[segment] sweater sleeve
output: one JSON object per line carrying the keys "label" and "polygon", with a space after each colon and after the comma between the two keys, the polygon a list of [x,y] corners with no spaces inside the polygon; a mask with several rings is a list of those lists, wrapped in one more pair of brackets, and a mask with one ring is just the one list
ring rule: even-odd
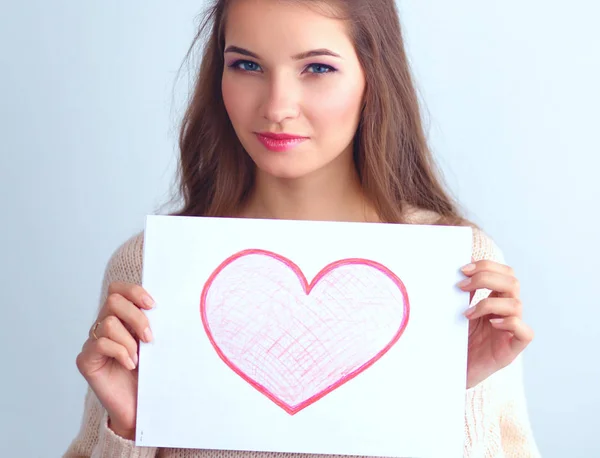
{"label": "sweater sleeve", "polygon": [[[70,445],[62,458],[153,458],[157,456],[157,449],[153,447],[136,447],[134,441],[122,438],[114,433],[108,426],[108,415],[93,391],[88,387],[85,399],[83,416],[79,432]],[[121,281],[130,283],[141,284],[141,276],[143,257],[143,233],[139,233],[128,240],[116,249],[109,260],[104,273],[100,296],[99,309],[107,298],[108,286],[115,281]]]}
{"label": "sweater sleeve", "polygon": [[[520,355],[508,366],[498,371],[476,386],[467,390],[465,420],[465,445],[464,456],[475,458],[539,458],[540,454],[535,441],[530,424],[522,378],[522,359]],[[486,259],[505,264],[504,255],[493,240],[478,228],[473,231],[473,257],[475,261]],[[482,288],[476,292],[471,303],[473,305],[488,296],[492,291]]]}

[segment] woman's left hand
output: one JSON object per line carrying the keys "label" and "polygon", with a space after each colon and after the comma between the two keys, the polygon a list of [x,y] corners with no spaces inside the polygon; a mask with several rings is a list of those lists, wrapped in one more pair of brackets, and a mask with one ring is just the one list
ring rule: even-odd
{"label": "woman's left hand", "polygon": [[527,346],[532,340],[534,335],[533,330],[522,321],[522,304],[520,298],[520,290],[519,283],[511,267],[492,261],[482,260],[464,267],[462,271],[468,277],[457,285],[463,290],[471,292],[471,300],[476,290],[484,288],[492,291],[489,296],[467,310],[464,315],[470,320],[469,329],[467,383],[467,388],[474,387],[495,372],[511,363]]}

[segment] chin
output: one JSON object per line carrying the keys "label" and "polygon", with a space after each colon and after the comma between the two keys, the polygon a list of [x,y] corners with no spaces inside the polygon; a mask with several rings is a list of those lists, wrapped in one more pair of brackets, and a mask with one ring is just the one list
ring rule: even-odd
{"label": "chin", "polygon": [[256,163],[257,168],[260,172],[266,176],[279,179],[288,180],[294,180],[302,178],[307,176],[314,172],[314,170],[308,170],[296,167],[291,167],[277,166],[270,164],[262,164]]}
{"label": "chin", "polygon": [[260,152],[254,153],[250,155],[258,170],[264,175],[279,179],[292,180],[302,178],[312,174],[321,168],[321,164],[312,163],[305,157],[293,156],[287,153]]}

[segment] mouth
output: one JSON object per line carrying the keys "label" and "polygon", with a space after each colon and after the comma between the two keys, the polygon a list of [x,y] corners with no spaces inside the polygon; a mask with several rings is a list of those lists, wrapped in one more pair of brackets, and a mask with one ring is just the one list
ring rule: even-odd
{"label": "mouth", "polygon": [[310,138],[287,134],[277,134],[266,132],[261,133],[256,133],[258,140],[269,150],[277,152],[282,152],[289,151]]}

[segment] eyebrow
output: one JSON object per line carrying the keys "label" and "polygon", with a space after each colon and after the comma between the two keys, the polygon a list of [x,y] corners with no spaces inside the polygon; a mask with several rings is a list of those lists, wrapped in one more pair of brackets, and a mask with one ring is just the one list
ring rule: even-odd
{"label": "eyebrow", "polygon": [[[300,60],[312,57],[323,56],[330,56],[338,58],[342,58],[340,55],[330,50],[323,48],[321,48],[300,53],[291,57],[295,60]],[[260,60],[261,58],[256,54],[246,49],[236,46],[231,46],[227,47],[224,53],[230,53],[228,52],[236,53],[244,55]]]}

